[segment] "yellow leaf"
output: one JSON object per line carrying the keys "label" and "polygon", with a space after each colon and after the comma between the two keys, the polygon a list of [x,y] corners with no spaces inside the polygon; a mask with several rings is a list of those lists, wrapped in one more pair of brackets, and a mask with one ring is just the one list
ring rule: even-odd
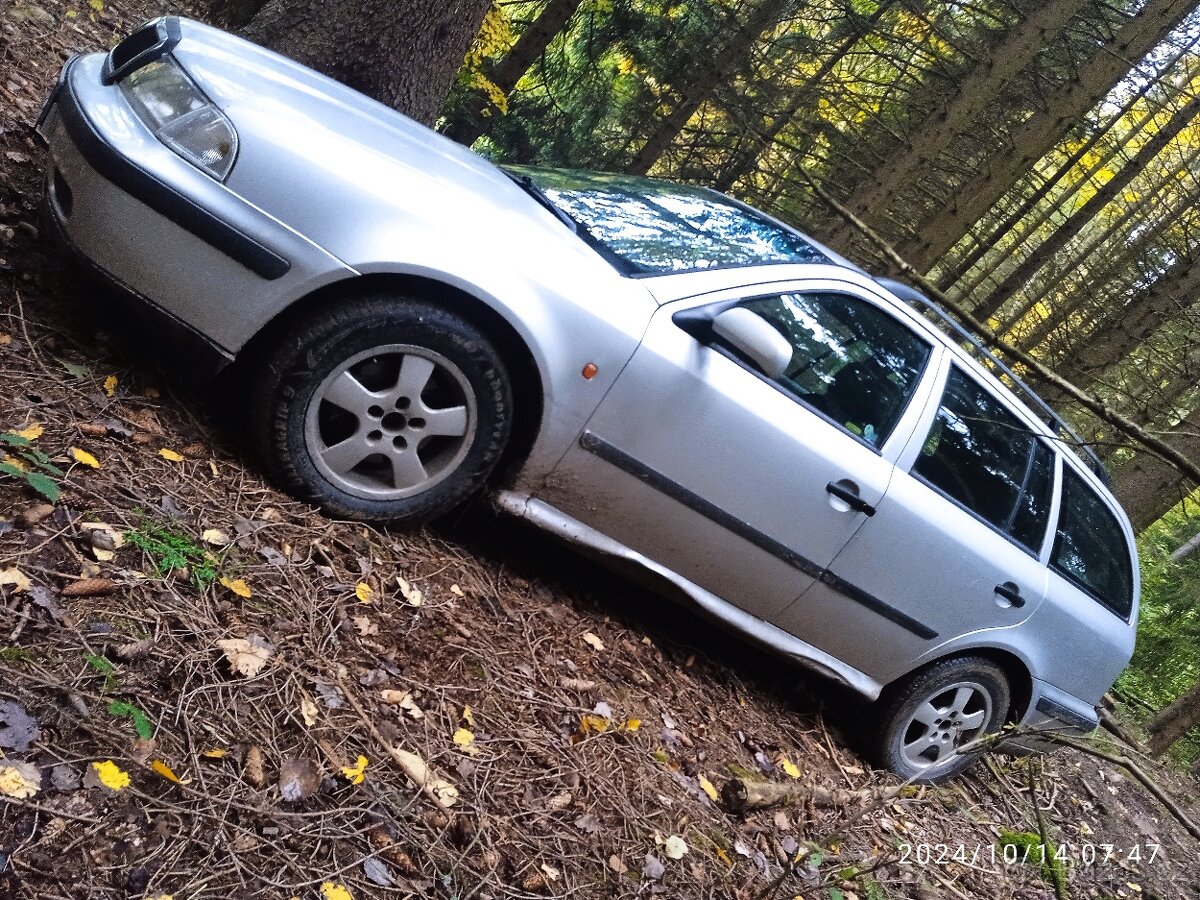
{"label": "yellow leaf", "polygon": [[717,846],[714,851],[716,856],[727,866],[731,866],[733,865],[732,861],[725,851],[721,847]]}
{"label": "yellow leaf", "polygon": [[594,733],[602,733],[609,729],[610,722],[606,717],[597,715],[587,714],[581,716],[579,733],[583,734]]}
{"label": "yellow leaf", "polygon": [[780,765],[783,770],[790,778],[797,779],[801,777],[801,773],[797,766],[786,757],[780,759]]}
{"label": "yellow leaf", "polygon": [[212,748],[201,752],[203,757],[211,759],[223,759],[227,754],[226,750],[219,748]]}
{"label": "yellow leaf", "polygon": [[109,759],[91,764],[101,784],[113,791],[118,791],[130,786],[130,776]]}
{"label": "yellow leaf", "polygon": [[173,462],[180,462],[184,461],[184,457],[179,453],[168,448],[161,448],[159,451],[159,455],[166,460]]}
{"label": "yellow leaf", "polygon": [[602,651],[606,648],[603,642],[597,635],[589,631],[584,633],[582,637],[583,641],[597,651]]}
{"label": "yellow leaf", "polygon": [[172,782],[180,784],[184,783],[165,763],[160,760],[155,759],[151,763],[150,767],[153,771]]}
{"label": "yellow leaf", "polygon": [[320,888],[320,892],[323,900],[353,900],[353,896],[348,889],[343,886],[329,882],[323,882]]}
{"label": "yellow leaf", "polygon": [[369,762],[367,757],[359,755],[354,766],[343,767],[341,770],[342,775],[353,784],[361,784],[365,778],[365,770]]}
{"label": "yellow leaf", "polygon": [[97,469],[101,467],[101,463],[91,453],[76,447],[70,447],[70,456],[79,463],[89,467]]}
{"label": "yellow leaf", "polygon": [[230,543],[230,539],[226,533],[219,529],[212,528],[202,531],[201,540],[205,543],[216,546],[223,546]]}
{"label": "yellow leaf", "polygon": [[372,603],[374,599],[374,593],[370,585],[365,582],[359,582],[355,588],[355,594],[359,602],[366,604]]}
{"label": "yellow leaf", "polygon": [[317,706],[311,698],[305,696],[301,698],[300,709],[302,717],[306,725],[310,727],[316,723],[319,715]]}
{"label": "yellow leaf", "polygon": [[719,797],[718,791],[705,775],[702,774],[697,777],[699,785],[706,795],[714,802],[718,801]]}
{"label": "yellow leaf", "polygon": [[17,763],[13,765],[0,766],[0,794],[18,799],[27,799],[36,795],[39,789],[39,784],[34,779],[38,770],[26,763]]}
{"label": "yellow leaf", "polygon": [[252,591],[244,579],[230,579],[227,577],[221,577],[219,583],[235,594],[243,598],[250,598],[252,595]]}
{"label": "yellow leaf", "polygon": [[469,705],[465,705],[463,710],[462,717],[465,722],[471,727],[475,727],[475,723],[472,710]]}
{"label": "yellow leaf", "polygon": [[474,743],[474,736],[472,732],[465,728],[459,728],[454,732],[453,739],[453,743],[458,746],[464,748],[468,747]]}
{"label": "yellow leaf", "polygon": [[16,566],[0,570],[0,586],[11,586],[14,594],[29,590],[32,584],[29,578]]}
{"label": "yellow leaf", "polygon": [[104,11],[105,5],[103,0],[88,0],[90,7],[95,11],[99,13]]}
{"label": "yellow leaf", "polygon": [[109,397],[114,397],[118,383],[118,378],[114,375],[108,375],[103,382],[103,387],[105,394]]}
{"label": "yellow leaf", "polygon": [[33,441],[40,437],[44,432],[44,427],[39,424],[33,424],[22,429],[10,432],[11,433],[27,440]]}

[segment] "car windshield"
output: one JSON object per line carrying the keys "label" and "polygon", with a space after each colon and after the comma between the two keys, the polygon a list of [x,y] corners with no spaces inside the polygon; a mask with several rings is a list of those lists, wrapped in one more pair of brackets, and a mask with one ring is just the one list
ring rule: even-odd
{"label": "car windshield", "polygon": [[579,233],[627,275],[649,275],[713,268],[770,263],[829,263],[828,257],[799,234],[756,211],[712,190],[648,178],[513,166],[507,169],[515,178],[547,200],[577,223]]}

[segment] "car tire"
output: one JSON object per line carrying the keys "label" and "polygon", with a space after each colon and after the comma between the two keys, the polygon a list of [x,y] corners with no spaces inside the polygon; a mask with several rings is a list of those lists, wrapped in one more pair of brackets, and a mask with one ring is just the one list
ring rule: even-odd
{"label": "car tire", "polygon": [[958,657],[941,661],[923,669],[885,690],[877,704],[879,715],[873,737],[873,750],[878,763],[903,779],[919,783],[937,783],[962,772],[978,758],[979,752],[958,753],[957,749],[976,739],[999,730],[1007,717],[1011,693],[1006,675],[998,665],[982,657]]}
{"label": "car tire", "polygon": [[377,294],[336,301],[295,324],[271,345],[252,388],[251,415],[267,470],[285,490],[336,517],[380,523],[419,524],[450,511],[481,489],[503,453],[512,428],[512,395],[509,378],[500,355],[485,335],[465,318],[420,298]]}

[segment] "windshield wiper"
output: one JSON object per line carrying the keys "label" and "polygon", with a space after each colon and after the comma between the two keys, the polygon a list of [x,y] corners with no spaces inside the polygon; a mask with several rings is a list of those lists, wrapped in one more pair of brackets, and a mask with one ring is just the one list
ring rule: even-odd
{"label": "windshield wiper", "polygon": [[529,175],[521,175],[502,169],[506,175],[520,186],[531,196],[563,222],[572,232],[578,234],[581,227],[580,223],[555,204],[540,186],[536,184]]}

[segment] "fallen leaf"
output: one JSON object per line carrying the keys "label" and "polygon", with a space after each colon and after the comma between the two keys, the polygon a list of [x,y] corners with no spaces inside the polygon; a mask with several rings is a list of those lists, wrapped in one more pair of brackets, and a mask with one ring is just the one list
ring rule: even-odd
{"label": "fallen leaf", "polygon": [[47,503],[43,503],[27,508],[17,515],[15,520],[18,525],[25,528],[30,528],[39,524],[54,513],[55,507]]}
{"label": "fallen leaf", "polygon": [[202,752],[201,756],[211,759],[224,759],[227,755],[227,751],[220,748],[211,748]]}
{"label": "fallen leaf", "polygon": [[353,896],[348,889],[341,885],[330,882],[323,882],[320,888],[320,892],[323,900],[353,900]]}
{"label": "fallen leaf", "polygon": [[469,726],[473,728],[475,727],[475,723],[472,710],[469,705],[465,705],[462,714],[462,718],[467,724]]}
{"label": "fallen leaf", "polygon": [[19,761],[9,761],[0,765],[0,794],[17,799],[27,799],[36,795],[40,789],[41,783],[41,771],[34,765]]}
{"label": "fallen leaf", "polygon": [[402,595],[407,603],[414,607],[419,607],[423,605],[424,597],[422,592],[414,587],[407,581],[403,578],[398,577],[397,580]]}
{"label": "fallen leaf", "polygon": [[281,763],[278,783],[282,799],[288,802],[298,802],[312,796],[320,788],[321,776],[315,763],[308,759],[287,758]]}
{"label": "fallen leaf", "polygon": [[642,871],[645,878],[649,880],[661,880],[665,872],[665,865],[653,855],[648,853],[645,857],[644,865]]}
{"label": "fallen leaf", "polygon": [[368,880],[381,887],[388,887],[392,885],[394,880],[387,865],[380,860],[375,858],[370,858],[363,861],[363,871]]}
{"label": "fallen leaf", "polygon": [[636,718],[628,718],[620,724],[619,729],[626,732],[635,733],[639,730],[642,723],[640,719]]}
{"label": "fallen leaf", "polygon": [[365,770],[369,763],[368,758],[359,754],[354,765],[341,768],[341,774],[353,784],[361,784],[365,779]]}
{"label": "fallen leaf", "polygon": [[216,546],[224,546],[232,542],[229,537],[224,531],[214,528],[203,530],[201,540],[206,543]]}
{"label": "fallen leaf", "polygon": [[471,731],[465,728],[459,728],[454,732],[452,740],[454,744],[461,748],[469,748],[474,742],[474,736]]}
{"label": "fallen leaf", "polygon": [[0,587],[7,585],[13,587],[13,593],[17,593],[29,590],[32,585],[31,580],[20,570],[16,566],[0,570]]}
{"label": "fallen leaf", "polygon": [[584,735],[591,733],[599,734],[607,731],[611,723],[608,719],[602,716],[585,714],[580,717],[580,725],[577,733]]}
{"label": "fallen leaf", "polygon": [[172,769],[160,760],[155,759],[151,762],[150,767],[153,771],[170,781],[179,784],[185,784],[186,782],[180,779]]}
{"label": "fallen leaf", "polygon": [[780,766],[783,770],[790,778],[797,779],[801,778],[801,773],[797,766],[787,757],[782,757],[780,760]]}
{"label": "fallen leaf", "polygon": [[44,426],[37,424],[33,424],[19,430],[15,430],[8,432],[29,441],[33,441],[39,438],[44,432]]}
{"label": "fallen leaf", "polygon": [[673,860],[678,860],[688,853],[689,847],[680,835],[670,835],[664,843],[664,852],[667,857]]}
{"label": "fallen leaf", "polygon": [[306,725],[310,727],[316,723],[319,717],[319,711],[314,701],[306,695],[301,698],[300,705],[301,716]]}
{"label": "fallen leaf", "polygon": [[547,863],[541,863],[540,868],[549,881],[554,881],[560,877],[561,873],[559,869],[550,865]]}
{"label": "fallen leaf", "polygon": [[718,791],[705,775],[702,774],[698,776],[698,784],[704,792],[713,802],[717,802],[719,798]]}
{"label": "fallen leaf", "polygon": [[598,652],[604,650],[605,646],[602,640],[596,635],[589,631],[582,634],[582,640]]}
{"label": "fallen leaf", "polygon": [[391,690],[383,690],[380,697],[386,704],[398,706],[413,719],[419,720],[424,718],[424,713],[412,698],[411,692]]}
{"label": "fallen leaf", "polygon": [[69,452],[71,457],[77,462],[83,465],[96,469],[100,468],[101,464],[94,455],[78,447],[71,447]]}
{"label": "fallen leaf", "polygon": [[449,590],[451,594],[457,597],[461,598],[465,596],[463,591],[458,584],[452,584]]}
{"label": "fallen leaf", "polygon": [[103,390],[108,397],[114,397],[118,383],[118,378],[114,375],[109,375],[104,379],[103,386]]}
{"label": "fallen leaf", "polygon": [[258,674],[273,653],[274,647],[259,635],[251,635],[249,639],[236,638],[217,641],[216,646],[222,650],[234,673],[250,678]]}
{"label": "fallen leaf", "polygon": [[92,551],[96,559],[103,562],[110,561],[115,557],[115,551],[121,548],[125,542],[124,534],[109,524],[102,522],[82,522],[79,526],[80,532],[86,535],[92,547]]}
{"label": "fallen leaf", "polygon": [[359,582],[355,588],[355,595],[360,603],[369,604],[374,601],[374,593],[370,585],[365,582]]}
{"label": "fallen leaf", "polygon": [[37,721],[27,713],[23,707],[14,701],[5,701],[0,704],[0,723],[4,723],[0,730],[0,748],[8,749],[20,753],[26,752],[32,744],[40,738],[41,734]]}
{"label": "fallen leaf", "polygon": [[[92,762],[84,785],[90,787],[101,786],[113,792],[119,791],[129,786],[131,782],[130,776],[110,760]],[[93,783],[89,784],[90,779]]]}
{"label": "fallen leaf", "polygon": [[371,621],[368,617],[355,617],[352,621],[354,626],[361,636],[371,636],[379,634],[379,626]]}
{"label": "fallen leaf", "polygon": [[159,451],[159,455],[166,460],[173,462],[183,462],[185,458],[178,452],[168,448],[161,448]]}
{"label": "fallen leaf", "polygon": [[249,598],[253,595],[251,589],[244,579],[230,579],[227,577],[221,577],[218,582],[236,595],[243,598]]}
{"label": "fallen leaf", "polygon": [[627,867],[618,855],[614,854],[609,856],[608,863],[609,867],[615,874],[622,875],[629,871]]}
{"label": "fallen leaf", "polygon": [[598,833],[601,828],[601,824],[598,818],[592,813],[587,813],[578,817],[574,823],[575,827],[586,833],[593,834]]}

